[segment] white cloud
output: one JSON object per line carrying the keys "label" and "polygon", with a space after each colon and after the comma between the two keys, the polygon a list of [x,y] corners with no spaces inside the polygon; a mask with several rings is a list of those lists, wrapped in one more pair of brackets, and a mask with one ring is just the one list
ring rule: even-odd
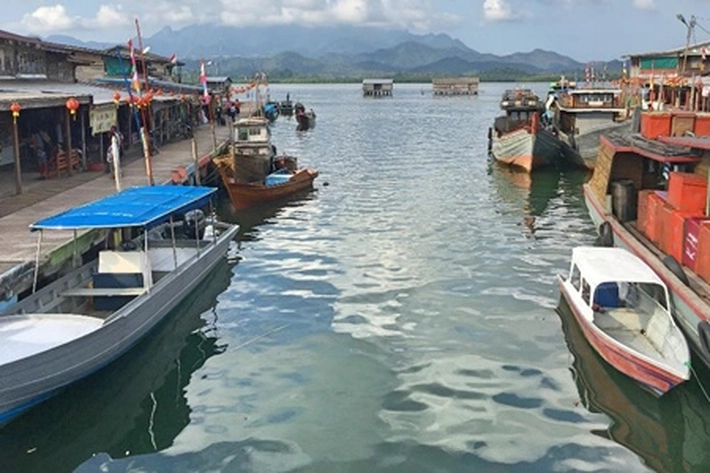
{"label": "white cloud", "polygon": [[[34,12],[24,15],[20,27],[28,33],[37,34],[68,33],[78,36],[85,36],[98,29],[108,35],[129,31],[135,17],[139,18],[142,27],[146,32],[168,26],[176,28],[191,24],[219,23],[236,27],[262,25],[297,24],[308,26],[331,25],[346,25],[395,26],[419,32],[445,31],[463,22],[461,15],[441,11],[441,4],[435,0],[260,0],[256,1],[230,0],[122,0],[118,3],[100,5],[94,16],[73,17],[62,4],[38,7]],[[504,3],[508,0],[498,0]]]}
{"label": "white cloud", "polygon": [[[93,21],[97,27],[102,29],[107,28],[111,28],[119,26],[124,26],[130,24],[131,20],[130,16],[124,13],[121,5],[115,6],[105,5],[101,5],[96,15],[96,17]],[[89,25],[91,25],[91,20]]]}
{"label": "white cloud", "polygon": [[504,21],[511,20],[516,18],[510,5],[507,0],[484,0],[483,4],[484,18],[489,21]]}
{"label": "white cloud", "polygon": [[78,22],[78,18],[70,18],[67,13],[63,5],[58,4],[53,6],[44,6],[37,8],[34,12],[24,15],[21,21],[22,24],[29,32],[39,34],[66,31],[70,30]]}
{"label": "white cloud", "polygon": [[655,4],[655,0],[633,0],[633,7],[640,10],[655,10],[656,6]]}

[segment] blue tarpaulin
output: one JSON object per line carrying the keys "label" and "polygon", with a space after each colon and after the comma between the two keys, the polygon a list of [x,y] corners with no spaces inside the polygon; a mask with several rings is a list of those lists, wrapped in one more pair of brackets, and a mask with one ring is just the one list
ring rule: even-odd
{"label": "blue tarpaulin", "polygon": [[76,207],[36,222],[29,226],[31,230],[53,229],[57,230],[138,227],[151,227],[168,221],[171,216],[181,214],[193,209],[206,205],[217,188],[160,185],[154,186],[133,187],[99,200]]}

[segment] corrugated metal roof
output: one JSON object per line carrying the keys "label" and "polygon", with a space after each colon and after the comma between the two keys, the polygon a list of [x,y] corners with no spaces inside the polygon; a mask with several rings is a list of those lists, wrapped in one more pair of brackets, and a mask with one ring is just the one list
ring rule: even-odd
{"label": "corrugated metal roof", "polygon": [[[664,51],[657,52],[653,52],[634,54],[629,54],[622,57],[626,57],[624,58],[641,57],[660,56],[677,55],[679,54],[684,55],[686,47],[684,46],[673,49]],[[699,43],[693,44],[688,46],[688,56],[700,56],[702,53],[702,49],[710,46],[710,41],[706,41]]]}

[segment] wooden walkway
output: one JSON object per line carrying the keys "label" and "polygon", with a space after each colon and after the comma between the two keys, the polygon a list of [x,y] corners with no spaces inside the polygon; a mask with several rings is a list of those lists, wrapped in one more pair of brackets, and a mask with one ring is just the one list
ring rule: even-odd
{"label": "wooden walkway", "polygon": [[[110,195],[116,191],[113,175],[102,172],[82,172],[61,178],[27,183],[22,195],[0,198],[0,233],[2,240],[0,251],[0,302],[12,290],[19,290],[14,282],[24,278],[26,287],[27,269],[31,268],[36,257],[37,237],[28,230],[29,225],[40,219],[70,208]],[[191,140],[184,140],[163,145],[157,155],[152,157],[153,181],[157,184],[172,182],[173,172],[181,167],[188,168],[194,163]],[[126,157],[123,168],[122,188],[148,184],[144,158],[134,153]],[[41,259],[45,260],[53,252],[74,239],[71,231],[44,232]],[[211,126],[201,126],[194,131],[201,162],[208,160],[214,144]],[[219,146],[229,138],[229,127],[215,127],[215,135]]]}

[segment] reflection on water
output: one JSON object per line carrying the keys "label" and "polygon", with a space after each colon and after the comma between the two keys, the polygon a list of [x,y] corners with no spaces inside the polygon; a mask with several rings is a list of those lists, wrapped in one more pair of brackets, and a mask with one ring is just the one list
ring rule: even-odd
{"label": "reflection on water", "polygon": [[[284,203],[234,213],[226,200],[218,210],[224,219],[241,224],[239,262],[228,285],[226,280],[199,295],[217,303],[209,315],[212,331],[198,330],[200,319],[146,348],[150,359],[136,355],[112,376],[96,377],[90,388],[73,390],[77,403],[66,397],[40,411],[49,421],[29,420],[1,432],[0,455],[9,451],[16,466],[57,464],[65,470],[81,464],[81,471],[422,472],[503,471],[507,472],[596,471],[708,471],[708,405],[695,383],[688,383],[658,403],[574,343],[554,312],[560,298],[554,276],[567,270],[572,247],[594,243],[596,235],[583,201],[581,187],[587,174],[564,170],[525,175],[489,165],[486,155],[486,131],[499,111],[499,96],[510,84],[483,84],[479,97],[435,100],[416,85],[401,84],[392,100],[362,100],[359,85],[272,85],[272,95],[290,95],[318,111],[319,127],[307,133],[296,134],[292,122],[276,120],[272,134],[279,149],[299,157],[299,164],[320,169],[317,191]],[[135,371],[139,382],[135,396],[126,380]]]}
{"label": "reflection on water", "polygon": [[[602,412],[612,419],[607,430],[593,432],[597,435],[609,438],[629,448],[641,457],[649,467],[658,472],[710,472],[710,453],[708,439],[710,432],[710,413],[707,400],[699,388],[695,378],[658,399],[644,390],[631,379],[616,370],[601,358],[586,340],[566,301],[561,297],[558,310],[567,344],[574,357],[571,371],[579,392],[581,401],[590,412]],[[707,373],[700,373],[701,379],[708,380]]]}
{"label": "reflection on water", "polygon": [[35,471],[69,471],[96,453],[104,452],[115,457],[159,451],[172,445],[174,439],[189,422],[190,408],[183,392],[193,372],[201,367],[209,357],[224,351],[225,347],[219,343],[214,313],[206,312],[215,306],[215,297],[228,286],[232,268],[223,260],[185,302],[173,311],[159,327],[120,359],[88,378],[78,383],[14,421],[0,431],[0,471],[16,472]]}

